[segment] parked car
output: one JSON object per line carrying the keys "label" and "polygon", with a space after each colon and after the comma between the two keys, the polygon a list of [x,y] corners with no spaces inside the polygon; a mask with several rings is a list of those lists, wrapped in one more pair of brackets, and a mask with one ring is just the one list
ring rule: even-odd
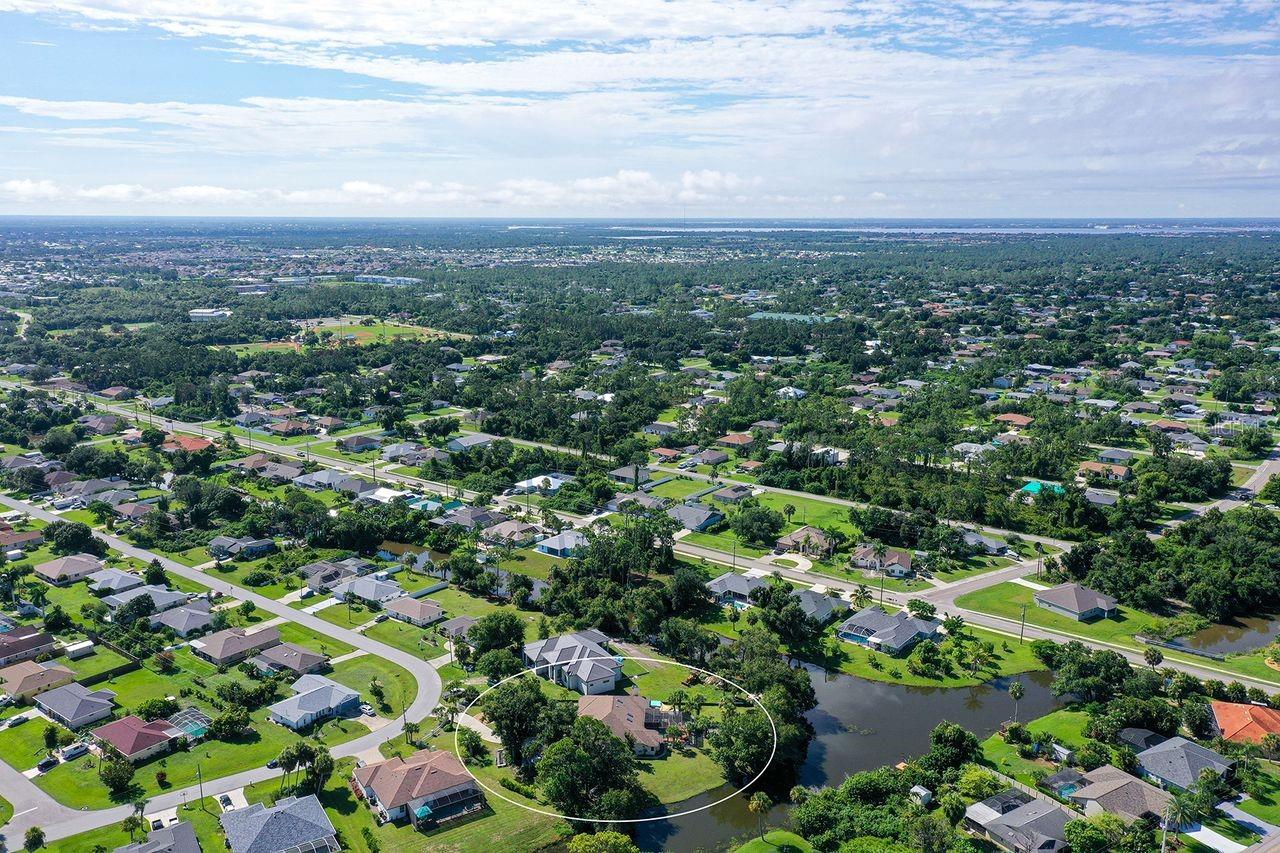
{"label": "parked car", "polygon": [[48,756],[42,760],[37,764],[37,768],[41,773],[46,772],[57,766],[61,761],[55,756]]}
{"label": "parked car", "polygon": [[366,703],[359,706],[362,713],[366,715],[372,716],[375,712],[372,706]]}
{"label": "parked car", "polygon": [[70,760],[85,754],[89,751],[88,744],[81,742],[76,742],[63,747],[60,751],[63,760]]}
{"label": "parked car", "polygon": [[235,807],[228,794],[223,794],[218,797],[218,802],[224,811],[229,811],[234,809]]}
{"label": "parked car", "polygon": [[272,758],[267,762],[266,767],[270,769],[275,769],[279,767],[279,758]]}
{"label": "parked car", "polygon": [[389,614],[385,613],[378,613],[374,619],[375,623],[379,623],[387,621],[389,618]]}
{"label": "parked car", "polygon": [[163,828],[164,824],[162,819],[156,818],[151,821],[151,828],[154,830],[158,830]]}
{"label": "parked car", "polygon": [[17,726],[22,724],[28,722],[29,718],[26,714],[20,714],[11,718],[8,722],[8,726],[11,727]]}

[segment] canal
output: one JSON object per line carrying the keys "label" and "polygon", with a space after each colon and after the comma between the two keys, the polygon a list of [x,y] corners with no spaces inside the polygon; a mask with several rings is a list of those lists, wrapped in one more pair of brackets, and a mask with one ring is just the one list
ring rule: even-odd
{"label": "canal", "polygon": [[[957,723],[984,739],[1013,716],[1013,704],[1007,693],[1008,680],[1000,679],[977,687],[952,689],[908,687],[866,680],[841,674],[831,675],[812,667],[811,675],[819,705],[807,715],[816,732],[798,782],[807,786],[834,786],[853,773],[903,761],[927,751],[931,729],[944,720]],[[740,795],[703,812],[671,820],[640,824],[635,842],[645,851],[725,850],[731,840],[754,832],[758,821],[746,809],[746,798]],[[1019,704],[1019,719],[1030,720],[1062,706],[1062,702],[1049,691],[1050,674],[1039,672],[1022,675],[1026,693]],[[670,807],[671,812],[684,811],[721,798],[732,789],[725,787]],[[778,806],[768,819],[775,825],[786,823],[786,807]]]}

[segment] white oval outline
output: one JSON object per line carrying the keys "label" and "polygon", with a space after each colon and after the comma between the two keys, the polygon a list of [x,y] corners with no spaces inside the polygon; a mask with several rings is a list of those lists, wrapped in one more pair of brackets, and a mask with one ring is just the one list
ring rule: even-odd
{"label": "white oval outline", "polygon": [[487,688],[459,712],[459,720],[455,721],[454,739],[455,753],[467,774],[487,792],[508,803],[531,812],[554,818],[588,823],[633,824],[676,819],[706,810],[725,802],[739,795],[758,781],[773,763],[778,746],[778,736],[776,724],[771,714],[756,695],[726,677],[705,669],[674,660],[625,655],[579,658],[575,663],[597,660],[631,660],[664,664],[673,664],[711,677],[727,683],[748,697],[764,714],[769,723],[773,739],[769,756],[765,764],[755,776],[735,791],[711,803],[695,808],[676,813],[644,818],[610,820],[569,816],[541,809],[516,801],[489,787],[473,773],[461,755],[457,734],[458,729],[465,724],[459,721],[485,695],[506,682],[531,674],[536,678],[543,679],[534,666],[500,680]]}

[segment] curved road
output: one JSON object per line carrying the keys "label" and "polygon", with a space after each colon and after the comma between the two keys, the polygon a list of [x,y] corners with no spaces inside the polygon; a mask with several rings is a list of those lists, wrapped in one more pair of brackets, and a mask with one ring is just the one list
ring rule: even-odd
{"label": "curved road", "polygon": [[[409,671],[417,681],[417,694],[402,716],[380,729],[331,749],[336,758],[347,757],[375,747],[403,733],[403,719],[418,721],[430,715],[438,703],[443,685],[437,671],[425,660],[241,587],[212,578],[199,570],[137,547],[113,535],[95,531],[95,536],[123,554],[148,562],[157,558],[167,571],[233,595],[236,599],[252,601],[259,608],[397,664]],[[19,840],[30,826],[41,826],[51,841],[121,821],[133,812],[130,805],[91,811],[79,811],[60,804],[10,765],[0,760],[0,791],[14,806],[14,816],[2,831],[10,840]],[[280,776],[280,771],[262,767],[203,782],[204,796],[215,795]],[[199,798],[197,786],[169,791],[148,800],[148,812],[168,809]],[[56,514],[0,494],[2,504],[48,522],[62,520]]]}

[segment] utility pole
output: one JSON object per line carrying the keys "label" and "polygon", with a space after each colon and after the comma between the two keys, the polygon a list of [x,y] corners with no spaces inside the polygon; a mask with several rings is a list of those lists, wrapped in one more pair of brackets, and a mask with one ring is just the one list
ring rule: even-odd
{"label": "utility pole", "polygon": [[1020,646],[1024,641],[1024,636],[1026,619],[1025,619],[1027,607],[1024,603],[1021,607],[1021,616],[1019,640]]}
{"label": "utility pole", "polygon": [[201,767],[198,761],[197,763],[197,771],[201,809],[204,810],[204,802],[203,785]]}

